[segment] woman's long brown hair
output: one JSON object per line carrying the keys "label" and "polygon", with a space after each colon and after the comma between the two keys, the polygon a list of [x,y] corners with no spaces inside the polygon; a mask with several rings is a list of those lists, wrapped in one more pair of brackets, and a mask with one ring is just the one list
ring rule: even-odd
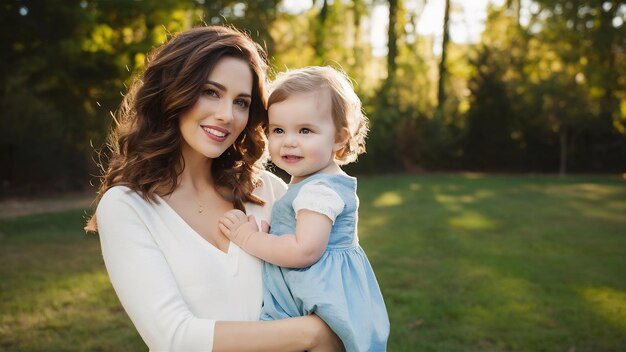
{"label": "woman's long brown hair", "polygon": [[[95,203],[96,207],[103,194],[111,187],[120,185],[125,186],[138,193],[146,200],[156,203],[156,195],[162,196],[172,194],[178,183],[178,178],[184,168],[184,163],[181,153],[181,136],[179,128],[179,117],[193,106],[202,92],[207,77],[220,59],[226,57],[238,58],[248,62],[253,76],[252,96],[247,125],[234,144],[212,163],[211,170],[216,188],[227,191],[221,195],[233,202],[235,207],[242,210],[246,201],[261,205],[264,201],[251,193],[257,185],[256,175],[261,170],[265,147],[263,127],[267,120],[266,101],[264,90],[267,61],[265,51],[246,35],[232,28],[219,26],[197,27],[180,33],[152,52],[146,60],[145,73],[133,81],[116,114],[115,125],[101,154],[106,160],[107,166],[100,165],[102,173]],[[97,231],[95,214],[87,222],[86,231]]]}

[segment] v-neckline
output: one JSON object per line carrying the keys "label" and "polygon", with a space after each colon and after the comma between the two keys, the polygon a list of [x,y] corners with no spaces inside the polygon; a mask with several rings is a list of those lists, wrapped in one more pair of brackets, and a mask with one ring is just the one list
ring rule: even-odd
{"label": "v-neckline", "polygon": [[222,250],[210,242],[201,235],[168,203],[161,197],[157,195],[160,205],[167,209],[187,230],[192,236],[194,238],[205,246],[212,250],[217,252],[222,255],[227,256],[232,256],[238,254],[239,248],[233,242],[229,240],[226,252]]}

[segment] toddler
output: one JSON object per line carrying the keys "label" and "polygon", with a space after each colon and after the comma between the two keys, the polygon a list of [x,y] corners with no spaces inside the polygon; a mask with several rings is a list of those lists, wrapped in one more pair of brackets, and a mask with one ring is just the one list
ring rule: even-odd
{"label": "toddler", "polygon": [[268,104],[269,123],[268,128],[269,151],[272,162],[291,176],[288,192],[274,204],[270,226],[271,234],[259,231],[255,219],[238,210],[227,212],[219,221],[220,230],[243,250],[263,260],[264,302],[261,319],[268,320],[307,315],[314,313],[321,317],[341,339],[347,351],[385,351],[389,330],[389,322],[384,302],[372,268],[363,250],[359,245],[357,233],[358,212],[357,181],[342,170],[340,166],[356,160],[357,156],[365,151],[364,139],[367,133],[367,118],[363,115],[360,102],[348,78],[342,73],[330,67],[308,67],[279,74],[271,89]]}

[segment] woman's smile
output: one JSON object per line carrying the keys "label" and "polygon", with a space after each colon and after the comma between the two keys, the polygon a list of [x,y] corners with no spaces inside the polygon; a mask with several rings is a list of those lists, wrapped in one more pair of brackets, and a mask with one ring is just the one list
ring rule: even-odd
{"label": "woman's smile", "polygon": [[216,141],[221,142],[225,141],[229,134],[230,134],[228,130],[217,126],[207,125],[201,125],[202,128],[206,133],[208,137]]}

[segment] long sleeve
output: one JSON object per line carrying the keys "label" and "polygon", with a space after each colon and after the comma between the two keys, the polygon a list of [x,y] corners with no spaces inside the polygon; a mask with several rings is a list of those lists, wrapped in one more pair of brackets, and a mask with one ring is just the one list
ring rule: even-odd
{"label": "long sleeve", "polygon": [[191,311],[183,298],[174,276],[164,254],[152,234],[150,228],[153,224],[146,223],[141,214],[142,210],[136,203],[137,199],[130,197],[124,187],[115,187],[107,192],[101,200],[97,209],[97,218],[103,256],[111,282],[121,302],[136,328],[151,351],[211,351],[213,343],[213,336],[215,320],[197,318]]}

